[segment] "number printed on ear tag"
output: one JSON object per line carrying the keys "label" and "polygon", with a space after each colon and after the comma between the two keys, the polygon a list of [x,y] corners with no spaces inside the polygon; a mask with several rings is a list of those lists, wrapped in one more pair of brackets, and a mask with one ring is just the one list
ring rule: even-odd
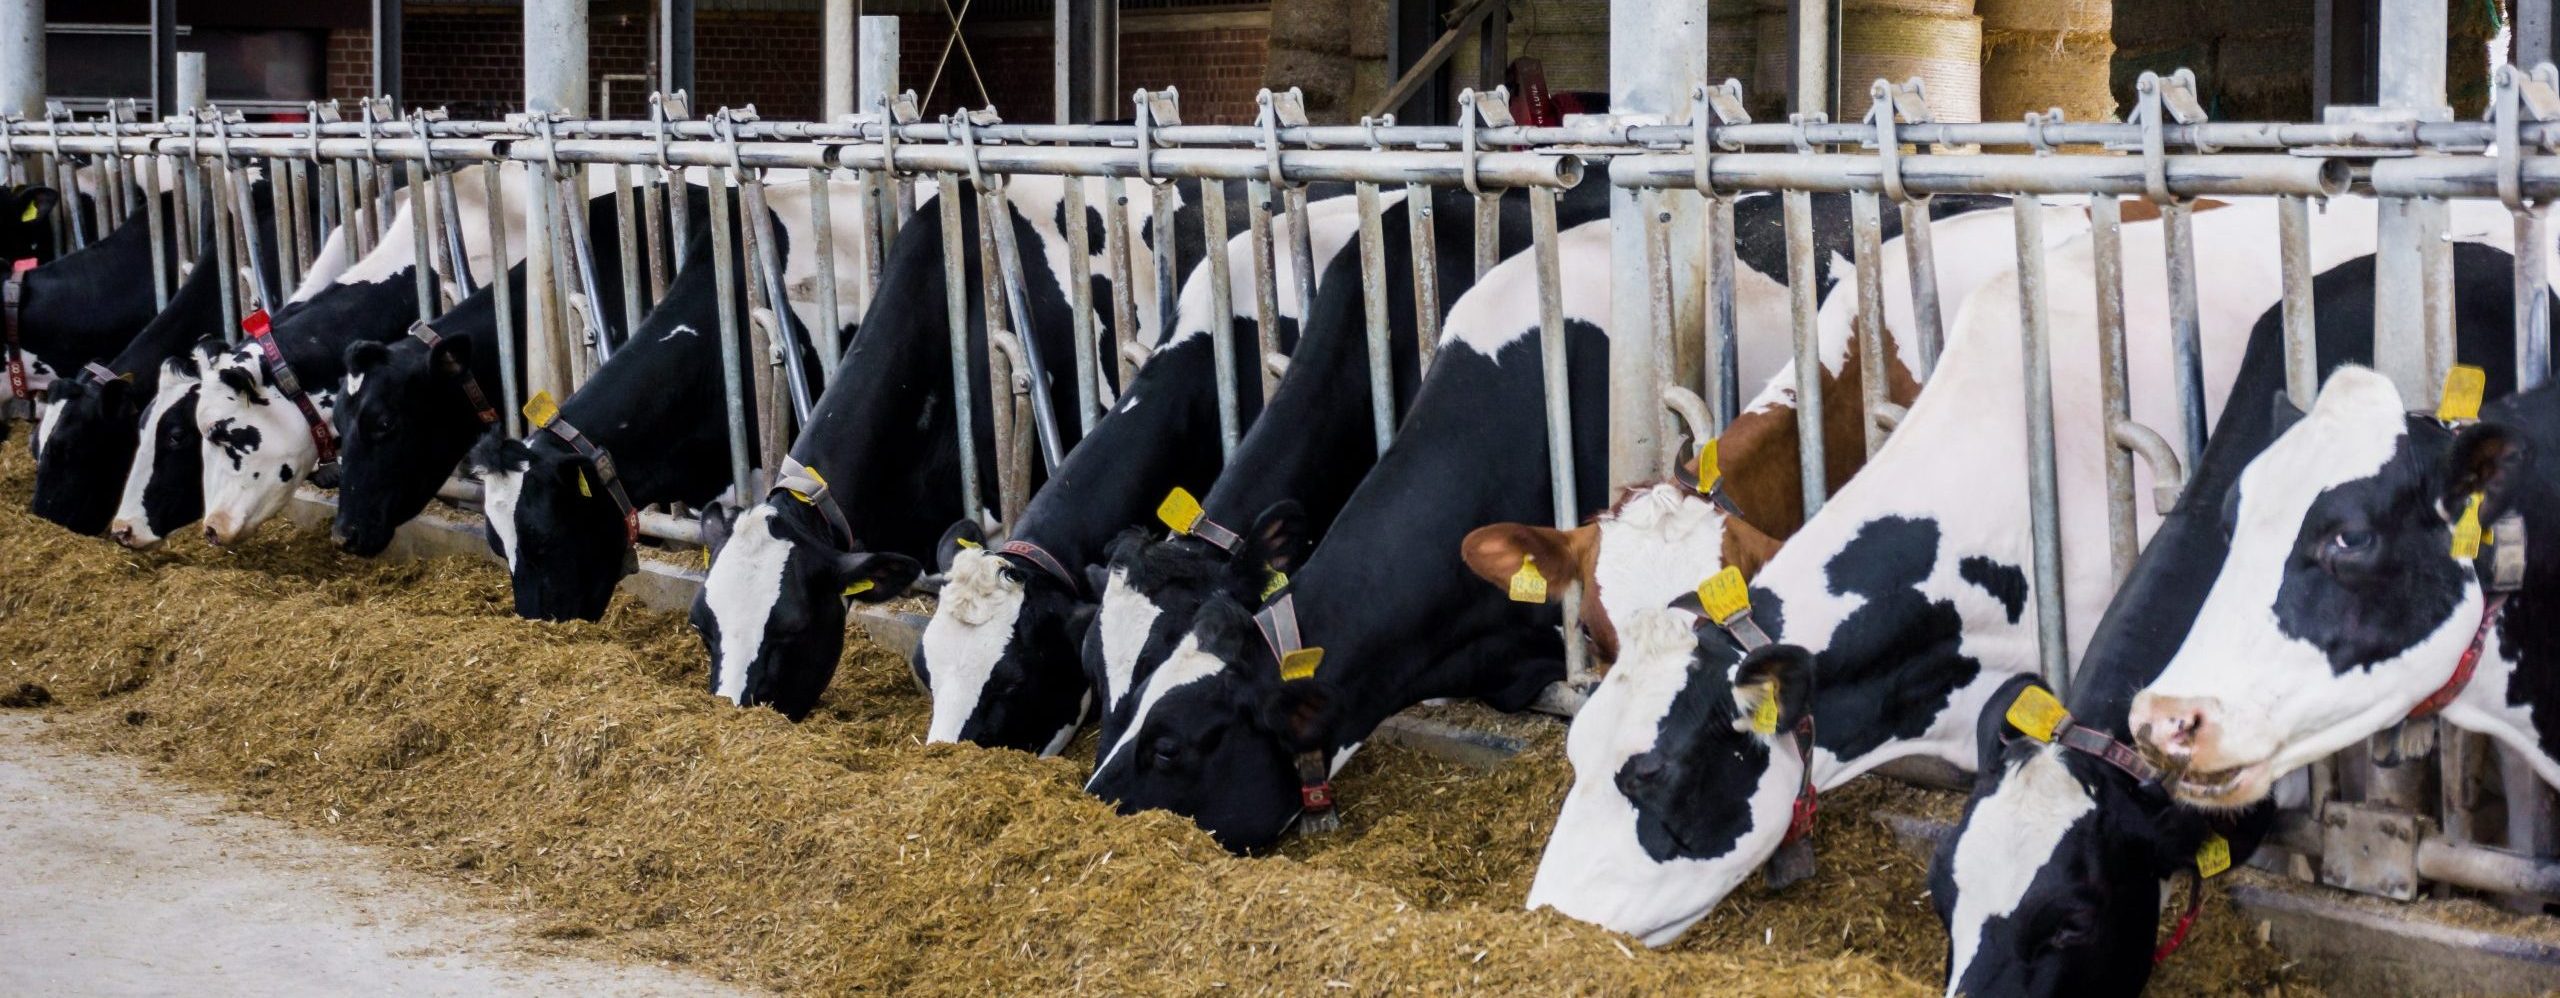
{"label": "number printed on ear tag", "polygon": [[1755,708],[1752,717],[1752,728],[1754,732],[1764,735],[1773,735],[1777,731],[1780,707],[1777,692],[1773,685],[1771,691],[1763,697]]}
{"label": "number printed on ear tag", "polygon": [[2469,560],[2478,557],[2482,543],[2483,531],[2479,518],[2480,494],[2476,493],[2467,498],[2463,512],[2455,524],[2452,532],[2451,553],[2456,559]]}
{"label": "number printed on ear tag", "polygon": [[2057,730],[2069,717],[2068,712],[2053,694],[2041,686],[2029,686],[2014,700],[2005,713],[2005,719],[2008,724],[2038,742],[2051,742]]}
{"label": "number printed on ear tag", "polygon": [[2485,372],[2479,367],[2468,365],[2455,365],[2447,373],[2442,389],[2437,417],[2441,421],[2451,422],[2477,420],[2485,388]]}
{"label": "number printed on ear tag", "polygon": [[1536,566],[1533,557],[1524,556],[1520,567],[1509,580],[1508,596],[1511,601],[1536,604],[1547,602],[1547,582]]}
{"label": "number printed on ear tag", "polygon": [[1703,610],[1711,620],[1721,623],[1750,608],[1748,588],[1738,568],[1728,566],[1700,584],[1697,593]]}
{"label": "number printed on ear tag", "polygon": [[1719,441],[1710,439],[1700,449],[1697,460],[1697,489],[1700,494],[1709,494],[1720,482],[1721,475],[1718,454]]}
{"label": "number printed on ear tag", "polygon": [[1311,678],[1323,659],[1323,649],[1319,647],[1308,647],[1287,653],[1280,659],[1280,674],[1284,681],[1297,681]]}
{"label": "number printed on ear tag", "polygon": [[558,404],[547,390],[537,392],[522,405],[522,413],[526,419],[537,427],[548,427],[558,415]]}
{"label": "number printed on ear tag", "polygon": [[1202,513],[1202,508],[1196,498],[1185,489],[1175,486],[1160,504],[1157,513],[1160,521],[1177,533],[1189,533],[1192,527]]}
{"label": "number printed on ear tag", "polygon": [[2229,842],[2220,834],[2209,834],[2196,851],[2196,865],[2200,877],[2211,878],[2227,870],[2232,864]]}

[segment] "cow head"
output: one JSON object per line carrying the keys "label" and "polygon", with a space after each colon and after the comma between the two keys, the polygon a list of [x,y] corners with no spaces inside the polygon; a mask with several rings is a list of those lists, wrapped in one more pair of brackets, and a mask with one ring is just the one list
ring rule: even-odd
{"label": "cow head", "polygon": [[136,448],[145,399],[129,377],[99,379],[86,369],[70,377],[57,378],[47,392],[32,510],[38,515],[79,534],[96,535],[105,532],[114,514],[118,493]]}
{"label": "cow head", "polygon": [[842,653],[848,605],[855,601],[875,603],[898,597],[919,577],[922,568],[913,560],[896,554],[840,551],[825,520],[810,506],[782,494],[739,514],[715,503],[699,519],[711,566],[689,614],[711,658],[710,690],[740,706],[770,706],[796,721],[806,717],[832,679]]}
{"label": "cow head", "polygon": [[928,742],[965,742],[1053,755],[1064,748],[1092,707],[1093,694],[1078,657],[1097,607],[1029,556],[985,548],[978,524],[965,520],[955,523],[939,542],[938,562],[944,578],[935,613],[923,634],[915,667],[933,696]]}
{"label": "cow head", "polygon": [[1501,523],[1479,528],[1466,536],[1461,552],[1471,572],[1506,591],[1525,565],[1534,565],[1544,579],[1547,601],[1563,600],[1569,580],[1580,584],[1579,623],[1600,663],[1614,662],[1620,649],[1616,622],[1644,609],[1659,608],[1732,563],[1752,572],[1775,550],[1777,543],[1684,485],[1666,482],[1630,487],[1612,507],[1584,525],[1568,531],[1533,524]]}
{"label": "cow head", "polygon": [[448,337],[430,347],[422,339],[406,338],[387,344],[361,341],[346,348],[342,397],[334,417],[341,450],[338,507],[333,531],[343,549],[368,558],[387,548],[397,527],[423,510],[449,475],[453,458],[465,452],[483,428],[463,387],[474,349],[468,338]]}
{"label": "cow head", "polygon": [[[1806,769],[1792,732],[1811,705],[1812,657],[1801,649],[1775,644],[1743,657],[1712,627],[1700,632],[1692,594],[1679,609],[1654,608],[1634,613],[1622,631],[1621,656],[1572,723],[1566,747],[1575,775],[1527,899],[1530,908],[1548,907],[1664,946],[1701,917],[1778,849]],[[1775,725],[1754,724],[1766,701],[1774,701]]]}
{"label": "cow head", "polygon": [[1948,993],[1978,995],[2138,995],[2151,975],[2163,881],[2195,866],[2195,849],[2209,832],[2205,819],[2101,760],[2062,747],[2026,739],[2005,721],[2005,711],[2027,680],[2021,677],[1995,696],[1980,717],[1977,780],[1956,833],[1936,853],[1929,882],[1936,913],[1949,932]]}
{"label": "cow head", "polygon": [[1294,501],[1282,501],[1262,512],[1235,551],[1222,550],[1191,534],[1158,535],[1135,527],[1115,539],[1107,550],[1107,567],[1097,585],[1102,594],[1098,618],[1086,637],[1082,653],[1088,686],[1101,696],[1101,744],[1110,745],[1126,727],[1138,688],[1189,634],[1191,622],[1204,602],[1217,593],[1239,602],[1257,601],[1277,573],[1295,572],[1313,547],[1302,508]]}
{"label": "cow head", "polygon": [[219,338],[200,342],[192,352],[164,361],[158,388],[143,415],[138,440],[109,531],[111,538],[128,547],[147,550],[203,516],[201,435],[194,416],[202,391],[202,373],[224,349]]}
{"label": "cow head", "polygon": [[55,246],[51,216],[59,202],[59,193],[49,187],[21,185],[0,190],[0,261],[45,260],[54,256]]}
{"label": "cow head", "polygon": [[2365,368],[2343,367],[2331,376],[2311,411],[2250,463],[2228,494],[2222,515],[2232,545],[2194,625],[2162,674],[2134,699],[2129,723],[2143,748],[2177,774],[2172,789],[2187,802],[2223,809],[2262,800],[2276,778],[2394,724],[2447,683],[2482,624],[2485,599],[2472,562],[2450,554],[2454,523],[2475,494],[2484,528],[2516,505],[2531,459],[2520,430],[2486,422],[2455,433],[2427,416],[2407,414],[2391,381]]}
{"label": "cow head", "polygon": [[[240,348],[220,357],[213,365],[197,402],[196,420],[201,440],[205,536],[216,546],[234,544],[285,507],[295,487],[309,477],[319,457],[310,422],[291,399],[276,389],[254,348]],[[330,393],[315,391],[308,393],[323,420],[329,419],[335,403]]]}
{"label": "cow head", "polygon": [[1159,809],[1186,815],[1228,849],[1241,853],[1263,850],[1276,843],[1299,812],[1298,753],[1325,750],[1338,712],[1339,694],[1328,681],[1312,678],[1284,683],[1260,646],[1263,641],[1249,612],[1223,593],[1210,596],[1164,662],[1143,681],[1128,721],[1116,738],[1108,739],[1087,790],[1127,814]]}
{"label": "cow head", "polygon": [[484,484],[484,510],[491,549],[509,564],[517,613],[524,618],[544,620],[601,619],[619,580],[637,570],[621,510],[598,480],[595,468],[550,433],[539,431],[521,442],[492,432],[474,446],[467,460]]}

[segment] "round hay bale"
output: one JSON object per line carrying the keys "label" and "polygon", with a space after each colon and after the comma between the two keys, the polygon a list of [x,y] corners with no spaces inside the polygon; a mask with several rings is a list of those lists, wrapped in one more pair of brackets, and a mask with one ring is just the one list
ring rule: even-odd
{"label": "round hay bale", "polygon": [[1881,11],[1951,17],[1971,16],[1976,14],[1976,0],[1841,0],[1844,20],[1854,22],[1870,12]]}
{"label": "round hay bale", "polygon": [[1982,69],[1982,121],[2019,121],[2024,114],[2061,106],[2070,122],[2116,121],[2116,101],[2110,89],[2110,68],[2115,46],[2105,33],[2062,35],[2025,33],[1994,33],[1985,41]]}
{"label": "round hay bale", "polygon": [[1898,82],[1916,76],[1923,80],[1932,115],[1937,120],[1967,122],[1982,120],[1981,21],[1971,16],[1940,16],[1876,10],[1844,18],[1839,73],[1844,89],[1856,98],[1843,100],[1844,106],[1864,108],[1866,82],[1881,78]]}
{"label": "round hay bale", "polygon": [[2113,24],[2113,0],[1978,0],[1973,12],[1981,17],[1986,32],[2011,31],[2036,31],[2050,33],[2107,33]]}

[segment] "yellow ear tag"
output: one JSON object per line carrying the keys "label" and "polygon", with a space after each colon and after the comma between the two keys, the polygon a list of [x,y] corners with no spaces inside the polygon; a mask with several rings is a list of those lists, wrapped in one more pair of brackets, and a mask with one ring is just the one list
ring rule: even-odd
{"label": "yellow ear tag", "polygon": [[526,419],[537,427],[546,427],[558,416],[558,405],[547,390],[537,392],[524,403],[521,410]]}
{"label": "yellow ear tag", "polygon": [[1728,566],[1700,584],[1697,593],[1704,611],[1710,619],[1720,622],[1732,619],[1735,614],[1745,612],[1750,608],[1748,588],[1738,568]]}
{"label": "yellow ear tag", "polygon": [[1697,489],[1700,494],[1710,493],[1720,482],[1721,474],[1718,455],[1719,440],[1709,440],[1700,449],[1697,460]]}
{"label": "yellow ear tag", "polygon": [[1177,533],[1188,533],[1201,514],[1202,508],[1197,500],[1187,490],[1175,486],[1158,506],[1157,515],[1164,524]]}
{"label": "yellow ear tag", "polygon": [[579,491],[582,497],[592,497],[592,493],[588,479],[581,468],[578,472],[578,485]]}
{"label": "yellow ear tag", "polygon": [[844,588],[842,596],[851,597],[872,590],[876,584],[870,579],[862,579]]}
{"label": "yellow ear tag", "polygon": [[2467,421],[2477,419],[2485,388],[2485,374],[2481,368],[2468,365],[2456,365],[2448,371],[2443,384],[2437,416],[2440,421]]}
{"label": "yellow ear tag", "polygon": [[39,206],[31,200],[26,206],[21,216],[21,222],[32,222],[36,220],[39,214]]}
{"label": "yellow ear tag", "polygon": [[972,550],[978,550],[982,549],[982,545],[978,542],[964,537],[954,539],[956,544],[965,549]]}
{"label": "yellow ear tag", "polygon": [[2484,533],[2478,514],[2481,496],[2476,493],[2467,498],[2463,513],[2453,527],[2451,549],[2452,557],[2463,560],[2478,558]]}
{"label": "yellow ear tag", "polygon": [[1288,585],[1289,579],[1285,573],[1274,571],[1268,574],[1265,585],[1259,596],[1259,600],[1266,601]]}
{"label": "yellow ear tag", "polygon": [[2203,878],[2211,878],[2227,870],[2232,864],[2229,844],[2226,839],[2218,834],[2210,834],[2199,847],[2195,856],[2198,873]]}
{"label": "yellow ear tag", "polygon": [[1311,678],[1323,659],[1323,649],[1319,647],[1308,647],[1287,653],[1280,659],[1280,674],[1284,681],[1297,681]]}
{"label": "yellow ear tag", "polygon": [[1536,566],[1533,557],[1524,556],[1520,567],[1509,580],[1508,596],[1510,600],[1524,603],[1541,604],[1547,601],[1547,582]]}
{"label": "yellow ear tag", "polygon": [[699,549],[700,567],[707,571],[712,565],[712,553],[710,547],[703,547]]}
{"label": "yellow ear tag", "polygon": [[1753,731],[1762,735],[1772,735],[1776,733],[1779,719],[1779,703],[1776,691],[1773,687],[1770,692],[1764,696],[1754,710],[1751,721]]}
{"label": "yellow ear tag", "polygon": [[2015,699],[2004,714],[2008,724],[2038,742],[2051,742],[2058,728],[2069,716],[2068,712],[2053,694],[2041,686],[2029,686]]}

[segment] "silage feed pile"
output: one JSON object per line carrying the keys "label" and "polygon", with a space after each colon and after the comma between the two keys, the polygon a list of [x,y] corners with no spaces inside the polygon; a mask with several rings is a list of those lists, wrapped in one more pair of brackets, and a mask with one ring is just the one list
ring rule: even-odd
{"label": "silage feed pile", "polygon": [[[1819,878],[1774,896],[1752,883],[1673,949],[1654,953],[1601,929],[1519,908],[1568,777],[1558,726],[1518,759],[1488,773],[1385,746],[1365,752],[1342,778],[1346,831],[1259,859],[1235,859],[1174,816],[1117,817],[1078,790],[1085,762],[919,743],[928,710],[898,657],[856,641],[824,706],[801,726],[709,697],[699,642],[680,618],[619,602],[603,623],[558,625],[514,620],[503,571],[479,562],[373,563],[340,556],[320,537],[271,523],[237,552],[185,540],[148,555],[69,535],[25,512],[31,464],[12,441],[0,476],[0,706],[49,711],[74,738],[156,762],[163,773],[233,794],[245,808],[365,842],[525,913],[546,937],[586,938],[631,955],[781,992],[1355,993],[1485,991],[1534,993],[1929,994],[1945,944],[1926,906],[1924,868],[1863,812],[1909,789],[1867,784],[1825,798]],[[2218,898],[2199,935],[2159,983],[2166,993],[2266,991],[2281,963]]]}

